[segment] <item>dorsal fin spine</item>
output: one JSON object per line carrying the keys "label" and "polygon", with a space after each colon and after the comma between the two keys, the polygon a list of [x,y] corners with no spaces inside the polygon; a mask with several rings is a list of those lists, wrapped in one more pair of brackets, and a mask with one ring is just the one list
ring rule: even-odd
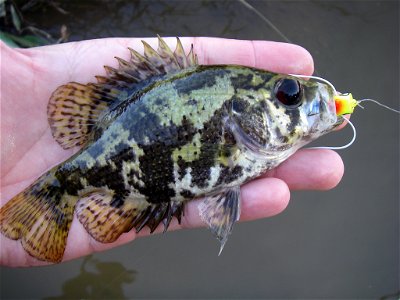
{"label": "dorsal fin spine", "polygon": [[168,57],[171,61],[170,64],[174,65],[174,66],[179,68],[179,64],[176,58],[171,50],[164,40],[158,35],[158,39],[159,43],[158,48],[158,52],[161,58],[163,58],[166,62]]}
{"label": "dorsal fin spine", "polygon": [[144,46],[144,56],[148,59],[153,63],[156,63],[158,67],[159,66],[163,64],[163,61],[161,57],[158,53],[158,52],[153,49],[148,43],[142,40],[142,42]]}

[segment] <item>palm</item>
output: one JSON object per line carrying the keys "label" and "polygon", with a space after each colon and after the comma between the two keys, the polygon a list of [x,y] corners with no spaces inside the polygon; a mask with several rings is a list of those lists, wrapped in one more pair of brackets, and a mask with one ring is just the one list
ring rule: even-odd
{"label": "palm", "polygon": [[10,63],[4,71],[7,74],[3,77],[6,85],[14,85],[18,88],[4,90],[2,95],[1,152],[2,156],[1,181],[2,198],[8,198],[18,192],[23,187],[34,180],[39,175],[51,166],[69,156],[71,151],[64,151],[58,146],[54,142],[51,137],[46,115],[46,107],[49,96],[54,86],[46,81],[46,77],[51,76],[46,72],[39,77],[35,72],[34,68],[18,68],[19,66]]}
{"label": "palm", "polygon": [[[94,80],[94,75],[104,74],[103,65],[116,66],[115,55],[128,60],[129,52],[126,48],[142,49],[139,39],[103,39],[25,50],[12,50],[2,45],[2,62],[1,139],[1,198],[2,204],[33,182],[38,176],[54,165],[61,162],[71,155],[74,150],[64,150],[53,140],[47,120],[47,105],[50,95],[59,85],[74,81],[86,83]],[[343,169],[340,158],[331,151],[302,151],[264,177],[245,185],[242,190],[242,219],[247,220],[270,216],[280,212],[286,207],[289,197],[288,186],[297,189],[325,189],[335,186],[340,179]],[[185,38],[181,40],[187,50],[192,42],[202,64],[237,64],[248,65],[283,73],[311,74],[312,70],[312,59],[303,49],[289,45],[264,42],[250,42],[203,38],[195,39]],[[107,245],[95,242],[75,219],[71,227],[64,259],[69,259],[106,249],[125,243],[135,238],[134,231],[122,235],[116,242]],[[9,265],[37,265],[41,263],[27,255],[18,241],[13,241],[1,236],[0,262]],[[170,229],[201,226],[202,223],[198,215],[197,201],[192,201],[187,206],[183,223],[180,227],[175,221],[171,225]],[[148,43],[156,47],[156,39],[147,39]],[[170,46],[174,45],[175,41],[167,39]],[[143,230],[140,235],[147,235],[149,231]]]}

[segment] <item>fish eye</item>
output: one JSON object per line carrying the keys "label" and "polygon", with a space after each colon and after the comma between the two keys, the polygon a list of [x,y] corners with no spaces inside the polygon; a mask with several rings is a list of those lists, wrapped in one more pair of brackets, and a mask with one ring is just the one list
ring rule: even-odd
{"label": "fish eye", "polygon": [[303,94],[301,85],[297,80],[291,79],[281,79],[276,83],[274,93],[275,91],[275,96],[280,102],[286,106],[291,107],[295,107],[299,105],[302,99],[302,94]]}

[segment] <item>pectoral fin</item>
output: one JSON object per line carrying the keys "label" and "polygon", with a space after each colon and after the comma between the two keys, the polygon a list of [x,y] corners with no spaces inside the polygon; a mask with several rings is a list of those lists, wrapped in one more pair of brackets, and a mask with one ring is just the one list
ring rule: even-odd
{"label": "pectoral fin", "polygon": [[208,226],[212,232],[217,238],[221,244],[219,255],[221,253],[235,222],[239,220],[240,216],[240,187],[234,187],[225,190],[218,194],[207,197],[200,205],[199,209],[201,218]]}

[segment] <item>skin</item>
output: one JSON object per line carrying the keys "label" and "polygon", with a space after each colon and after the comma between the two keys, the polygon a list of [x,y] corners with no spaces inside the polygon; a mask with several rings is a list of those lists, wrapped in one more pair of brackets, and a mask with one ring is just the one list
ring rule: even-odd
{"label": "skin", "polygon": [[[84,83],[95,80],[94,75],[105,75],[103,65],[118,67],[114,55],[129,60],[128,46],[137,50],[143,49],[139,38],[108,38],[27,49],[11,49],[0,41],[1,53],[1,182],[1,206],[31,183],[49,168],[65,160],[78,149],[63,150],[52,138],[47,119],[47,103],[52,92],[60,85],[73,81]],[[273,216],[283,211],[288,204],[291,190],[327,190],[336,186],[342,178],[344,168],[341,158],[332,150],[300,150],[288,160],[275,169],[242,187],[242,208],[241,221],[246,221]],[[304,49],[296,45],[262,41],[246,41],[211,38],[181,38],[183,45],[187,53],[192,43],[198,56],[200,64],[237,64],[266,69],[274,72],[310,75],[313,71],[313,61],[311,55]],[[105,244],[94,241],[74,216],[63,261],[69,260],[95,252],[102,251],[130,242],[136,238],[149,235],[149,229],[145,228],[138,235],[133,231],[123,234],[115,243]],[[0,234],[0,264],[10,266],[35,266],[49,264],[40,261],[28,255],[21,246],[20,241],[13,241]],[[173,219],[169,230],[204,226],[198,214],[198,206],[201,200],[196,200],[188,203],[181,226]],[[173,50],[176,42],[174,38],[165,38],[167,42]],[[157,39],[145,39],[152,47],[157,47]],[[161,225],[155,232],[163,231]]]}

